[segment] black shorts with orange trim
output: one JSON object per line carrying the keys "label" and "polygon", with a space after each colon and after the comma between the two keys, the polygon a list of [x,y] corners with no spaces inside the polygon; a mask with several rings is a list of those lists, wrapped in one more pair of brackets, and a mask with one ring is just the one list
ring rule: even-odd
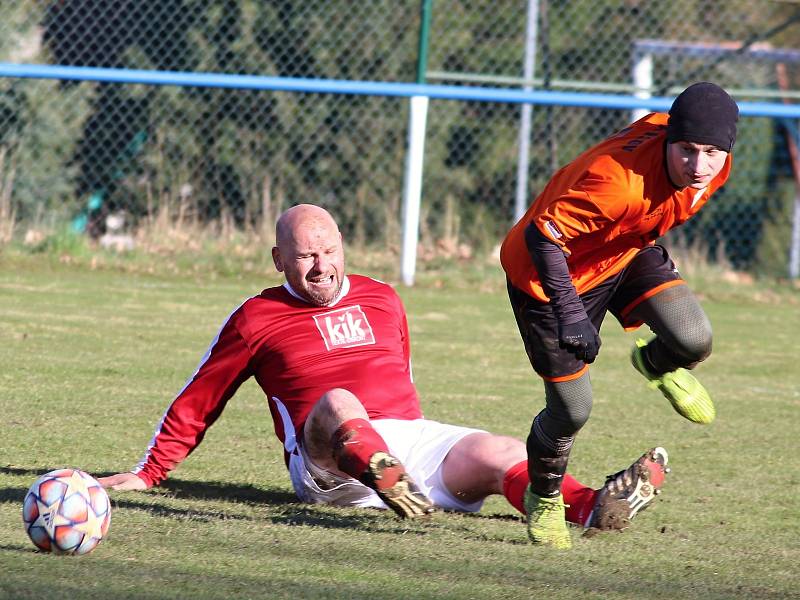
{"label": "black shorts with orange trim", "polygon": [[[636,306],[666,288],[684,283],[665,247],[654,245],[640,250],[631,262],[620,273],[581,295],[580,298],[589,317],[599,332],[607,311],[611,312],[625,329],[634,329],[642,325],[632,315]],[[566,381],[579,377],[589,366],[566,350],[559,347],[558,324],[549,303],[542,303],[508,282],[508,293],[518,327],[533,369],[547,381]]]}

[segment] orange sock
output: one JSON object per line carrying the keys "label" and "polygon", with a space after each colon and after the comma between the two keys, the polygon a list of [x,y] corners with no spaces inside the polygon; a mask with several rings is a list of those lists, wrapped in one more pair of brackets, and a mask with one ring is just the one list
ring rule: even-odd
{"label": "orange sock", "polygon": [[[565,473],[561,490],[564,501],[567,506],[565,513],[566,521],[583,525],[591,512],[596,497],[597,491],[582,484],[568,474]],[[506,472],[503,482],[503,493],[506,498],[520,513],[525,514],[524,507],[524,494],[529,482],[527,461],[523,461],[513,466]]]}
{"label": "orange sock", "polygon": [[376,452],[382,451],[388,453],[388,448],[384,440],[366,419],[357,418],[346,421],[333,434],[331,440],[334,457],[340,470],[364,483],[362,479],[368,468],[370,459]]}

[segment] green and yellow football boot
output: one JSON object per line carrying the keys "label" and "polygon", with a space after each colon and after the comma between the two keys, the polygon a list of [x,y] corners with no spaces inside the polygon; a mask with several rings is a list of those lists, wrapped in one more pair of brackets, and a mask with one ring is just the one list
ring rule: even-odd
{"label": "green and yellow football boot", "polygon": [[565,507],[561,493],[554,497],[542,497],[532,492],[529,485],[525,491],[524,506],[527,517],[527,526],[529,539],[535,544],[552,546],[557,549],[568,549],[572,547],[571,537],[565,519]]}
{"label": "green and yellow football boot", "polygon": [[649,380],[649,387],[660,390],[679,414],[690,421],[701,424],[711,423],[715,417],[715,407],[707,391],[688,370],[681,368],[659,375],[651,373],[645,365],[642,349],[648,344],[644,339],[638,339],[631,355],[631,360],[633,367]]}

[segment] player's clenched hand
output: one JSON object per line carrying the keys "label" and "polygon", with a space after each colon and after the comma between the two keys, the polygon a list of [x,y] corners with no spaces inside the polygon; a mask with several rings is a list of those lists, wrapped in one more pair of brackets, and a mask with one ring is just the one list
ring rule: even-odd
{"label": "player's clenched hand", "polygon": [[592,363],[597,356],[601,343],[599,335],[596,329],[587,316],[587,317],[575,323],[559,326],[559,343],[560,347],[567,350],[575,355],[579,359],[587,363]]}
{"label": "player's clenched hand", "polygon": [[98,482],[105,488],[109,488],[120,491],[137,490],[144,490],[148,487],[143,480],[133,473],[127,472],[100,478],[98,478]]}

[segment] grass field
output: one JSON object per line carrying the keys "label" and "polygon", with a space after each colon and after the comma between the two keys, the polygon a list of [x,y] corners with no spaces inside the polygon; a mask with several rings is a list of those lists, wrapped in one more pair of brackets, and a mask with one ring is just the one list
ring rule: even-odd
{"label": "grass field", "polygon": [[[20,512],[26,489],[41,472],[69,465],[100,475],[128,469],[138,461],[164,409],[194,369],[225,316],[243,299],[278,280],[267,276],[155,275],[60,265],[43,258],[8,258],[0,254],[0,537],[0,598],[420,598],[673,599],[800,598],[800,531],[798,445],[800,434],[800,292],[788,288],[757,292],[720,282],[695,281],[715,328],[715,352],[697,373],[716,398],[718,421],[704,428],[683,420],[630,368],[627,357],[635,335],[622,332],[611,319],[603,326],[603,350],[591,373],[596,392],[593,415],[577,440],[569,470],[593,486],[655,444],[668,448],[673,469],[660,500],[626,531],[585,538],[573,529],[574,549],[561,553],[528,545],[522,520],[502,498],[491,498],[478,515],[438,514],[425,523],[401,523],[388,513],[301,505],[295,501],[264,400],[254,382],[246,383],[204,441],[163,487],[140,493],[112,493],[113,513],[110,534],[91,555],[64,558],[37,552],[23,531]],[[523,437],[542,402],[541,386],[528,367],[497,271],[479,286],[459,275],[422,277],[422,286],[400,290],[409,311],[416,379],[428,417]]]}

